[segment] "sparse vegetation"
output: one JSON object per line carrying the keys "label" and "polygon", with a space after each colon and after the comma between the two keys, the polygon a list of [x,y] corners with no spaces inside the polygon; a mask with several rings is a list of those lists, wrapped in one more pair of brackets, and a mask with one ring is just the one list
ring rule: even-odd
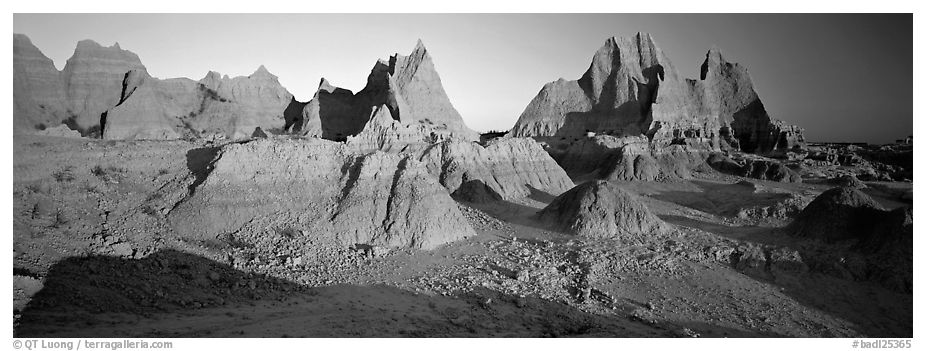
{"label": "sparse vegetation", "polygon": [[146,205],[141,208],[143,213],[149,216],[153,217],[157,217],[159,213],[157,210],[150,205]]}
{"label": "sparse vegetation", "polygon": [[64,225],[68,223],[68,221],[64,215],[63,214],[61,210],[57,210],[55,214],[54,220],[52,224],[48,227],[53,228],[59,228]]}
{"label": "sparse vegetation", "polygon": [[68,182],[72,181],[76,178],[73,173],[73,166],[67,166],[53,173],[53,178],[58,182]]}
{"label": "sparse vegetation", "polygon": [[170,173],[170,170],[166,168],[160,168],[157,174],[160,176],[161,175],[165,175]]}
{"label": "sparse vegetation", "polygon": [[288,239],[291,239],[296,237],[302,233],[299,230],[294,228],[290,226],[291,227],[286,227],[280,230],[279,230],[278,234]]}
{"label": "sparse vegetation", "polygon": [[100,165],[96,165],[91,169],[91,173],[100,179],[104,181],[111,182],[116,182],[125,176],[126,170],[123,168],[113,166],[109,166],[105,168]]}

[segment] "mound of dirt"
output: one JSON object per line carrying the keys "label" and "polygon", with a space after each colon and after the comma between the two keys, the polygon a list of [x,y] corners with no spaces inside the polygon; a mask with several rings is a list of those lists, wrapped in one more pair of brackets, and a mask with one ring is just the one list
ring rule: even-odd
{"label": "mound of dirt", "polygon": [[281,141],[262,139],[242,144],[232,144],[221,149],[208,165],[200,171],[188,197],[169,213],[169,219],[176,231],[202,238],[212,238],[242,230],[263,231],[274,228],[321,237],[330,237],[346,245],[362,244],[387,247],[433,248],[444,243],[476,235],[447,192],[421,163],[408,156],[378,152],[363,155],[350,152],[343,144],[318,139]]}
{"label": "mound of dirt", "polygon": [[831,183],[841,187],[854,188],[860,189],[867,188],[867,185],[858,179],[855,175],[850,174],[847,174],[834,178],[830,180]]}
{"label": "mound of dirt", "polygon": [[559,196],[549,205],[538,213],[540,219],[559,230],[583,236],[599,238],[615,238],[637,240],[644,240],[648,237],[663,235],[669,232],[671,227],[655,215],[634,195],[620,188],[614,183],[606,181],[594,181],[580,185]]}
{"label": "mound of dirt", "polygon": [[791,235],[798,237],[812,238],[828,242],[834,242],[844,240],[865,238],[875,229],[874,225],[881,220],[884,211],[882,207],[870,197],[856,188],[839,187],[825,191],[804,208],[787,228]]}

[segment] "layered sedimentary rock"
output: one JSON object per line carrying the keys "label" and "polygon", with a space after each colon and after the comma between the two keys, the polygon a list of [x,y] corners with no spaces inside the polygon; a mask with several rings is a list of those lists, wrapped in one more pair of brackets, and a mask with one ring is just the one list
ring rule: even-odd
{"label": "layered sedimentary rock", "polygon": [[690,179],[694,171],[703,169],[705,160],[709,154],[704,150],[697,149],[682,145],[671,145],[660,148],[653,148],[648,144],[632,144],[621,148],[620,153],[610,158],[605,167],[600,170],[600,176],[607,180],[630,181],[657,181]]}
{"label": "layered sedimentary rock", "polygon": [[719,153],[712,153],[707,159],[707,163],[714,169],[723,173],[739,176],[763,180],[770,180],[779,182],[800,183],[802,179],[799,173],[789,168],[785,165],[775,160],[757,158],[741,157],[736,159],[725,156]]}
{"label": "layered sedimentary rock", "polygon": [[420,162],[406,155],[378,152],[362,154],[352,152],[343,144],[316,139],[305,140],[258,140],[243,144],[232,144],[217,151],[216,156],[197,173],[197,179],[191,187],[191,194],[169,213],[169,219],[177,231],[202,238],[210,238],[240,230],[280,227],[296,228],[310,235],[331,237],[346,245],[363,244],[391,247],[430,248],[475,234],[447,192]]}
{"label": "layered sedimentary rock", "polygon": [[593,181],[582,184],[559,196],[538,214],[539,218],[558,229],[573,234],[597,238],[617,238],[626,240],[643,241],[650,237],[664,235],[670,231],[671,227],[654,214],[634,195],[622,189],[616,183],[605,181]]}
{"label": "layered sedimentary rock", "polygon": [[182,137],[184,127],[180,118],[199,107],[196,97],[197,83],[191,80],[183,78],[161,80],[151,77],[144,71],[134,70],[127,73],[124,79],[124,89],[118,105],[109,110],[104,126],[103,133],[103,139],[174,139]]}
{"label": "layered sedimentary rock", "polygon": [[[343,140],[356,135],[363,142],[375,143],[384,140],[406,143],[418,142],[421,137],[444,139],[457,138],[467,140],[478,140],[478,134],[468,128],[446,95],[427,49],[419,41],[409,56],[393,55],[387,60],[379,60],[374,66],[363,89],[355,94],[347,90],[334,87],[324,80],[312,100],[306,105],[302,120],[302,134],[334,140]],[[379,121],[375,124],[378,128],[366,128],[368,122],[377,116],[394,120],[395,124]],[[366,133],[371,135],[357,135]]]}
{"label": "layered sedimentary rock", "polygon": [[73,127],[86,131],[99,126],[103,113],[115,106],[120,102],[124,79],[127,72],[134,70],[147,72],[137,55],[129,51],[121,49],[118,43],[108,47],[104,47],[91,40],[83,40],[78,43],[74,53],[67,62],[61,74],[67,99],[67,105],[74,118]]}
{"label": "layered sedimentary rock", "polygon": [[710,50],[701,68],[700,80],[681,79],[670,61],[648,34],[640,33],[630,38],[611,38],[596,52],[590,67],[580,79],[573,81],[559,80],[547,84],[525,109],[511,132],[516,136],[547,137],[580,137],[590,133],[624,136],[645,135],[656,145],[684,142],[709,143],[712,148],[737,147],[749,152],[766,152],[800,146],[803,141],[800,129],[770,119],[752,86],[751,80],[743,67],[725,62],[717,49]]}
{"label": "layered sedimentary rock", "polygon": [[547,140],[547,150],[561,166],[573,177],[588,177],[624,181],[639,180],[643,181],[687,179],[692,177],[692,172],[705,169],[704,161],[710,153],[704,148],[692,145],[671,145],[659,146],[649,142],[645,136],[619,137],[607,135],[597,135],[593,137],[575,138],[561,141]]}
{"label": "layered sedimentary rock", "polygon": [[455,196],[464,200],[478,202],[489,200],[506,200],[526,197],[537,191],[553,195],[558,195],[572,188],[574,184],[563,170],[541,147],[538,143],[528,138],[500,138],[484,147],[478,143],[463,141],[448,141],[434,145],[421,154],[419,158],[425,164],[429,172],[436,177],[445,188]]}
{"label": "layered sedimentary rock", "polygon": [[13,34],[13,80],[14,128],[18,131],[29,131],[57,125],[67,118],[66,96],[59,72],[55,67],[53,61],[44,55],[31,41],[27,36],[20,34]]}
{"label": "layered sedimentary rock", "polygon": [[106,114],[103,138],[108,139],[169,139],[213,135],[236,139],[250,137],[258,127],[264,130],[281,129],[286,122],[286,112],[291,110],[290,105],[299,104],[287,90],[280,85],[279,80],[262,66],[249,76],[230,78],[211,71],[199,82],[184,78],[162,80],[150,77],[144,71],[130,71],[124,78],[124,89],[119,104]]}

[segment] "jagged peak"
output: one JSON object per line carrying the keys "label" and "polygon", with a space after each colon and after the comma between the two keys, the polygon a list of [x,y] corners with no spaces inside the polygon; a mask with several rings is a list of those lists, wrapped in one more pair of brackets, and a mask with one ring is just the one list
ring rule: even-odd
{"label": "jagged peak", "polygon": [[427,49],[424,44],[422,40],[419,38],[417,41],[415,46],[412,52],[413,55],[418,52],[420,51],[427,52]]}
{"label": "jagged peak", "polygon": [[712,45],[709,49],[706,54],[706,60],[711,61],[720,62],[724,62],[721,49],[717,46],[716,45]]}
{"label": "jagged peak", "polygon": [[261,76],[275,76],[269,72],[265,66],[261,64],[255,71],[255,72],[250,75],[250,77]]}
{"label": "jagged peak", "polygon": [[323,76],[320,80],[320,82],[317,90],[320,91],[324,90],[325,91],[333,91],[336,87],[329,81],[325,78]]}

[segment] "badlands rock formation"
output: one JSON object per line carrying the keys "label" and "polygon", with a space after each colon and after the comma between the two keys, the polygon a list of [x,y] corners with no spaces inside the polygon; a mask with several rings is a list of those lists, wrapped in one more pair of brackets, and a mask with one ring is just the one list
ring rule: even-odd
{"label": "badlands rock formation", "polygon": [[27,36],[20,34],[13,34],[13,82],[14,128],[18,131],[26,131],[55,126],[67,118],[66,96],[59,72],[55,67],[53,62],[34,46]]}
{"label": "badlands rock formation", "polygon": [[558,195],[572,188],[574,184],[563,170],[541,147],[538,143],[528,138],[500,138],[483,147],[479,143],[463,141],[449,141],[433,145],[418,158],[425,164],[429,172],[437,178],[444,187],[456,197],[473,202],[480,202],[488,200],[508,200],[530,196],[534,190],[554,195]]}
{"label": "badlands rock formation", "polygon": [[108,113],[104,131],[104,139],[174,139],[185,136],[197,136],[218,135],[234,139],[250,137],[258,127],[266,130],[282,128],[286,122],[285,114],[291,104],[298,104],[293,97],[265,67],[260,66],[254,73],[246,77],[230,78],[211,71],[198,82],[183,78],[160,80],[149,76],[144,71],[131,71],[124,77],[124,90],[119,104]]}
{"label": "badlands rock formation", "polygon": [[81,41],[62,72],[58,72],[51,61],[23,35],[14,34],[14,123],[18,131],[31,132],[63,123],[87,135],[109,139],[168,139],[218,135],[230,138],[250,137],[258,126],[264,130],[280,129],[285,126],[287,114],[291,120],[302,113],[302,107],[285,88],[280,85],[277,78],[261,65],[251,76],[230,78],[212,71],[198,82],[185,78],[161,80],[150,76],[136,54],[120,48],[118,44],[108,47],[104,47],[90,40]]}
{"label": "badlands rock formation", "polygon": [[[322,80],[318,91],[304,109],[302,134],[334,140],[343,140],[352,136],[358,137],[356,143],[369,145],[374,148],[384,140],[406,143],[423,142],[422,138],[439,139],[459,138],[466,140],[478,140],[478,134],[468,128],[448,98],[428,52],[420,39],[409,56],[393,55],[387,60],[378,60],[368,77],[367,85],[356,94],[330,85],[326,80]],[[376,128],[366,128],[367,122],[373,122]],[[396,123],[386,123],[393,119]]]}
{"label": "badlands rock formation", "polygon": [[123,87],[123,83],[126,73],[132,70],[147,72],[137,55],[129,51],[121,49],[118,43],[108,47],[104,47],[91,40],[83,40],[78,43],[73,55],[67,62],[61,74],[67,99],[68,107],[75,118],[76,126],[83,130],[99,127],[104,113],[119,103]]}
{"label": "badlands rock formation", "polygon": [[[188,196],[169,214],[169,219],[177,231],[201,238],[213,238],[243,230],[258,231],[266,228],[295,229],[309,236],[335,239],[346,245],[361,244],[390,247],[433,248],[444,243],[475,235],[471,227],[447,192],[420,162],[406,155],[377,152],[366,154],[352,153],[343,144],[317,139],[303,140],[259,140],[241,144],[232,144],[215,151],[216,155],[199,171]],[[207,158],[211,155],[205,151],[202,157]]]}
{"label": "badlands rock formation", "polygon": [[578,235],[596,238],[615,238],[639,241],[643,241],[647,238],[667,234],[672,228],[654,214],[634,195],[620,188],[617,184],[606,181],[593,181],[582,184],[559,196],[538,214],[539,218],[561,230]]}
{"label": "badlands rock formation", "polygon": [[725,173],[745,177],[764,180],[771,180],[781,182],[798,183],[803,181],[799,173],[774,160],[748,157],[732,158],[719,153],[711,153],[706,162],[716,170]]}
{"label": "badlands rock formation", "polygon": [[736,146],[747,152],[766,152],[802,146],[803,140],[800,128],[785,125],[769,117],[753,87],[745,68],[725,61],[718,50],[710,49],[701,68],[700,80],[681,79],[670,61],[648,34],[639,33],[633,37],[611,38],[595,53],[590,67],[580,79],[573,81],[560,80],[548,83],[525,109],[511,132],[516,136],[547,137],[582,137],[589,133],[628,136],[646,135],[652,142],[662,145],[683,141],[709,142],[713,148]]}

